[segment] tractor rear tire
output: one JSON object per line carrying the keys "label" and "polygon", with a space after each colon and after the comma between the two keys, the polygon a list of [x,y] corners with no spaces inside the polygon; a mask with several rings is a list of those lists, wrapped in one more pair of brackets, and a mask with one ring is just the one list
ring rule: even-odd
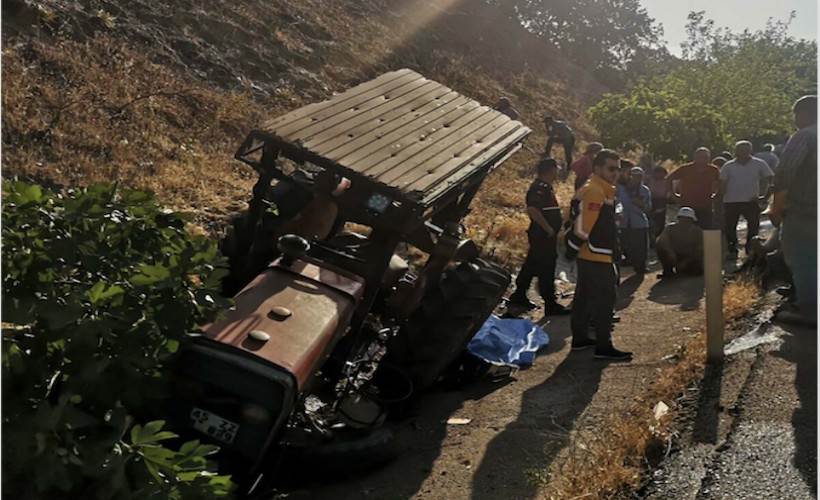
{"label": "tractor rear tire", "polygon": [[460,354],[500,301],[510,282],[510,274],[499,266],[480,259],[473,259],[445,272],[441,280],[426,293],[418,307],[388,348],[389,361],[400,368],[412,380],[414,397],[429,388]]}

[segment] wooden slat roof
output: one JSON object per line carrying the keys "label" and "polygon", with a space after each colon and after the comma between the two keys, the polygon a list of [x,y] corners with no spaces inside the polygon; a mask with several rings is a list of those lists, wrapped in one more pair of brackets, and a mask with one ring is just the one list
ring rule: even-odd
{"label": "wooden slat roof", "polygon": [[328,160],[343,169],[398,190],[409,198],[422,202],[435,198],[488,163],[504,156],[517,147],[531,131],[527,127],[503,114],[462,95],[409,69],[403,69],[382,75],[325,101],[309,105],[262,124],[261,132]]}

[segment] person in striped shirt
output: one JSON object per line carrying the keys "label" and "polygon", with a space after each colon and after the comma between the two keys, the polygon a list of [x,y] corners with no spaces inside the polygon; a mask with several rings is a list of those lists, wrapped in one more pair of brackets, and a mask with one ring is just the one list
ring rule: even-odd
{"label": "person in striped shirt", "polygon": [[813,325],[817,324],[817,150],[817,95],[801,97],[793,106],[795,122],[799,129],[789,140],[783,150],[774,179],[774,198],[767,212],[774,226],[779,227],[781,244],[784,258],[792,273],[796,296],[795,308],[781,311],[776,318],[785,321]]}

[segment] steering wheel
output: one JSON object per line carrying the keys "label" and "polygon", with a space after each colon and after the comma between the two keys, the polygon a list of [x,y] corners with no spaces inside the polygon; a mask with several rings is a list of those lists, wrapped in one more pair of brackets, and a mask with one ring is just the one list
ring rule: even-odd
{"label": "steering wheel", "polygon": [[366,260],[320,241],[314,240],[309,240],[301,236],[293,234],[287,234],[280,237],[277,242],[277,246],[279,250],[286,258],[288,262],[292,262],[297,259],[302,259],[306,257],[310,251],[315,249],[320,250],[320,255],[316,257],[321,260],[321,252],[325,252],[334,256],[360,263],[365,263]]}
{"label": "steering wheel", "polygon": [[319,241],[311,240],[312,247],[339,257],[361,263],[365,263],[366,260],[344,251],[336,247],[331,246]]}

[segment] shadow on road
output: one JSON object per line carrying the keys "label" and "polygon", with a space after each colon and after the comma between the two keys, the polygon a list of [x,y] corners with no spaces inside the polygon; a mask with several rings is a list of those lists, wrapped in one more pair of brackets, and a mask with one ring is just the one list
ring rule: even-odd
{"label": "shadow on road", "polygon": [[679,304],[682,311],[688,311],[697,310],[700,306],[700,301],[703,296],[703,288],[704,284],[703,277],[693,277],[679,276],[674,278],[659,281],[650,289],[647,300],[661,304],[674,305]]}
{"label": "shadow on road", "polygon": [[[530,470],[546,468],[569,440],[568,431],[590,403],[598,388],[605,363],[595,362],[588,351],[568,355],[550,377],[542,383],[523,393],[521,410],[517,419],[511,423],[489,443],[482,461],[473,477],[472,499],[477,500],[504,498],[526,499],[536,497],[538,485],[526,479],[522,473]],[[552,402],[552,406],[547,406],[546,402]],[[561,401],[557,407],[555,401]],[[558,393],[564,397],[556,397]]]}
{"label": "shadow on road", "polygon": [[777,323],[781,328],[790,334],[782,336],[784,343],[779,350],[779,356],[796,365],[795,386],[800,400],[801,406],[794,411],[792,418],[796,449],[794,457],[794,464],[805,482],[810,487],[816,499],[817,491],[817,334],[817,329],[798,327]]}
{"label": "shadow on road", "polygon": [[720,415],[720,403],[724,364],[707,364],[705,370],[703,381],[699,394],[693,430],[693,441],[700,443],[717,444],[718,436],[718,427]]}
{"label": "shadow on road", "polygon": [[644,281],[644,274],[634,274],[622,282],[621,281],[618,291],[618,300],[616,304],[616,310],[622,310],[628,308],[634,299],[634,295],[640,286]]}

